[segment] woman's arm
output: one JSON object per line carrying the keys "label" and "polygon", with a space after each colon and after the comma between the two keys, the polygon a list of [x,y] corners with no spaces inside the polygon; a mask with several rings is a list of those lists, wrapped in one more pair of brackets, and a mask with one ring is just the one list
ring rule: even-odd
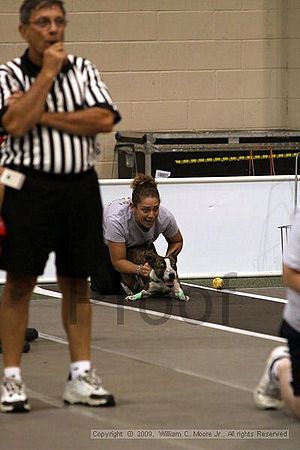
{"label": "woman's arm", "polygon": [[171,238],[166,238],[167,242],[168,242],[168,246],[166,254],[166,256],[168,256],[172,253],[174,253],[177,255],[179,254],[182,249],[183,245],[183,238],[179,229],[176,234]]}
{"label": "woman's arm", "polygon": [[108,241],[108,245],[110,254],[111,261],[114,267],[117,271],[121,273],[133,274],[138,274],[148,278],[151,269],[148,264],[142,265],[138,265],[127,260],[126,248],[126,244],[117,242]]}

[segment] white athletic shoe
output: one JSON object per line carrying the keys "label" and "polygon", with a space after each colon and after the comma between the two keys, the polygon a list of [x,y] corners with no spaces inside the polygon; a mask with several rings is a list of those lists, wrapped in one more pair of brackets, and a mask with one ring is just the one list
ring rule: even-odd
{"label": "white athletic shoe", "polygon": [[87,371],[85,375],[81,375],[77,378],[72,380],[70,379],[67,381],[63,395],[63,399],[65,403],[74,405],[75,404],[80,404],[99,407],[115,406],[115,401],[113,395],[103,388],[101,379],[97,376],[94,369],[90,371]]}
{"label": "white athletic shoe", "polygon": [[0,393],[1,397],[0,402],[0,411],[5,413],[9,413],[26,412],[30,411],[30,406],[26,392],[25,384],[21,381],[19,381],[12,377],[8,378],[4,377],[0,386]]}
{"label": "white athletic shoe", "polygon": [[254,391],[254,401],[257,407],[261,409],[279,409],[283,407],[283,402],[281,398],[279,384],[274,381],[271,372],[272,367],[276,361],[290,356],[289,352],[288,347],[284,346],[279,346],[274,349],[271,353],[267,361],[265,369],[263,374],[257,386]]}

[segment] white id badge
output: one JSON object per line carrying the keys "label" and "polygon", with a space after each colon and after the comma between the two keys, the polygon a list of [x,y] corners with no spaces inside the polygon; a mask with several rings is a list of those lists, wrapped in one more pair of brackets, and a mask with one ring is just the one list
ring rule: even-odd
{"label": "white id badge", "polygon": [[24,174],[18,172],[7,168],[5,168],[2,173],[0,177],[0,183],[1,183],[6,186],[19,190],[21,189],[24,183],[25,179],[26,178]]}

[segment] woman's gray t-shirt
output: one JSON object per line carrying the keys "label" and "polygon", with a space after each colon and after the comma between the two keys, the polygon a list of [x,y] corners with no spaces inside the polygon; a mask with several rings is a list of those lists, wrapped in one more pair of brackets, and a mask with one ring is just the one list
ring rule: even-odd
{"label": "woman's gray t-shirt", "polygon": [[150,244],[154,242],[161,233],[166,239],[174,237],[178,231],[178,227],[175,219],[171,212],[166,208],[160,204],[158,218],[153,226],[147,231],[143,231],[137,223],[134,216],[130,198],[124,198],[122,199],[117,199],[108,204],[104,210],[103,219],[103,228],[105,241],[122,242],[126,243],[126,247],[130,247],[138,245]]}

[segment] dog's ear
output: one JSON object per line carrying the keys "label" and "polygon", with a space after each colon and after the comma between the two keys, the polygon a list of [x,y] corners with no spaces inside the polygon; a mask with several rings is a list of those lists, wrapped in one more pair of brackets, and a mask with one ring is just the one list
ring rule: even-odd
{"label": "dog's ear", "polygon": [[167,256],[174,261],[176,264],[177,262],[177,254],[174,252],[173,252]]}
{"label": "dog's ear", "polygon": [[157,256],[158,255],[154,254],[151,250],[145,252],[145,260],[150,266],[154,264],[156,260]]}

